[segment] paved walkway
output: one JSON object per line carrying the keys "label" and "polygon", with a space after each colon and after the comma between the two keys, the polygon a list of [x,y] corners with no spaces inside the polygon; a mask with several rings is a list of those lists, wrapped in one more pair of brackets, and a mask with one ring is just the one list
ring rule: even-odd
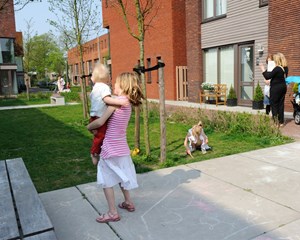
{"label": "paved walkway", "polygon": [[[106,224],[99,224],[95,220],[99,213],[107,210],[106,202],[102,189],[98,188],[95,183],[90,183],[60,190],[39,194],[54,226],[56,234],[59,240],[82,240],[86,239],[113,240],[207,240],[277,240],[281,239],[300,240],[300,163],[299,159],[300,141],[280,146],[244,153],[160,170],[138,175],[139,188],[131,192],[136,206],[136,211],[131,213],[121,209],[119,211],[122,221]],[[117,202],[121,202],[122,198],[119,189],[115,189]]]}
{"label": "paved walkway", "polygon": [[[164,169],[138,175],[138,180],[140,187],[132,192],[136,208],[136,212],[130,213],[120,208],[121,221],[107,224],[99,224],[94,220],[98,215],[107,209],[106,202],[103,192],[94,182],[73,187],[40,194],[43,203],[55,228],[56,234],[59,240],[204,240],[277,240],[281,239],[300,240],[300,163],[299,159],[300,141],[289,144],[223,157],[207,161],[188,164],[177,167]],[[290,117],[289,122],[283,129],[291,123],[294,132],[300,132],[300,126],[295,125]],[[117,202],[122,202],[121,192],[117,189],[115,190]],[[224,108],[218,105],[218,109]]]}

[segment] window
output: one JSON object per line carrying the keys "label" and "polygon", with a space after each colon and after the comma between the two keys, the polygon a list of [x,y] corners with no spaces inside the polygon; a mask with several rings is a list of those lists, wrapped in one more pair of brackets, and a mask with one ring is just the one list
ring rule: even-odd
{"label": "window", "polygon": [[205,20],[210,19],[218,18],[218,17],[226,15],[227,9],[227,0],[205,0],[203,1],[204,5],[203,10],[204,8],[204,13],[203,15]]}
{"label": "window", "polygon": [[226,84],[227,86],[227,90],[229,89],[231,85],[234,87],[234,50],[233,46],[224,46],[226,47],[212,48],[204,51],[204,64],[205,62],[204,71],[204,82],[207,82],[215,84],[217,83]]}
{"label": "window", "polygon": [[259,5],[260,7],[268,5],[268,0],[259,0]]}
{"label": "window", "polygon": [[[147,83],[152,83],[152,80],[151,71],[148,71],[147,74]],[[151,67],[151,58],[147,58],[147,69]]]}
{"label": "window", "polygon": [[13,39],[0,38],[0,63],[14,63],[14,43]]}
{"label": "window", "polygon": [[75,64],[75,75],[79,75],[79,68],[78,64]]}
{"label": "window", "polygon": [[92,61],[91,60],[87,62],[88,74],[92,73]]}
{"label": "window", "polygon": [[204,58],[205,58],[204,63],[205,61],[204,74],[204,80],[205,82],[214,83],[218,83],[217,69],[218,63],[218,58],[217,53],[218,55],[218,50],[217,48],[213,48],[205,51]]}

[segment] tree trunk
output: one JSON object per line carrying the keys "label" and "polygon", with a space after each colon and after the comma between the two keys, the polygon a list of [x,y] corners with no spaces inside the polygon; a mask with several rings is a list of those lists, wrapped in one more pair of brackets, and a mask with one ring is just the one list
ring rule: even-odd
{"label": "tree trunk", "polygon": [[140,149],[140,106],[136,106],[135,109],[135,148]]}
{"label": "tree trunk", "polygon": [[[144,135],[145,147],[146,155],[149,156],[150,154],[150,148],[149,131],[148,112],[148,106],[146,88],[145,74],[143,71],[141,74],[141,86],[143,94],[145,98],[142,105],[143,109],[143,113],[144,131]],[[144,42],[142,39],[140,42],[139,40],[140,52],[140,65],[143,69],[144,65]]]}
{"label": "tree trunk", "polygon": [[[83,108],[83,115],[84,119],[87,119],[89,115],[88,112],[88,103],[87,98],[86,83],[86,79],[81,77],[81,90],[82,94]],[[82,75],[85,75],[83,59],[83,52],[82,45],[79,45],[80,53],[80,58],[81,66],[82,72],[81,70]]]}

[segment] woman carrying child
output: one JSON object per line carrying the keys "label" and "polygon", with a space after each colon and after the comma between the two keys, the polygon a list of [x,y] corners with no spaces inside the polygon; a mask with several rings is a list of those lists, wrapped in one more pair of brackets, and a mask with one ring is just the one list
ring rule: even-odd
{"label": "woman carrying child", "polygon": [[[108,118],[106,134],[103,143],[97,170],[97,183],[103,187],[104,192],[108,205],[108,212],[99,216],[96,221],[100,223],[119,221],[120,217],[115,206],[115,200],[113,187],[118,184],[119,184],[125,200],[117,206],[130,212],[136,211],[130,196],[129,190],[133,189],[138,187],[136,176],[135,168],[131,158],[126,136],[126,132],[131,113],[131,106],[129,105],[119,107],[115,106],[109,106],[101,118],[95,120],[87,126],[90,131],[104,124]],[[116,80],[114,91],[118,99],[128,99],[132,105],[137,106],[141,104],[141,100],[144,98],[141,90],[138,84],[138,76],[135,74],[126,72],[119,75]]]}
{"label": "woman carrying child", "polygon": [[[90,122],[91,122],[99,118],[104,114],[107,109],[108,105],[120,105],[120,106],[124,105],[129,104],[128,99],[117,99],[111,97],[111,90],[108,85],[109,79],[109,72],[108,68],[104,65],[99,62],[94,68],[92,74],[91,79],[94,85],[90,95],[91,108],[90,109]],[[102,126],[94,130],[94,136],[90,152],[93,164],[96,166],[98,162],[102,144],[105,136],[107,125],[105,122]]]}

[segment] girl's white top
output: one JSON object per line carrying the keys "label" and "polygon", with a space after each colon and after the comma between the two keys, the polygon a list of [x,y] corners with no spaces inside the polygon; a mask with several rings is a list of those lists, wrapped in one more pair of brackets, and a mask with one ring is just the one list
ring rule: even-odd
{"label": "girl's white top", "polygon": [[103,100],[106,96],[110,96],[111,95],[111,91],[110,87],[106,84],[101,82],[97,82],[93,87],[92,91],[90,94],[91,105],[90,112],[90,116],[94,117],[95,116],[100,117],[103,115],[107,108],[107,106],[106,104]]}

